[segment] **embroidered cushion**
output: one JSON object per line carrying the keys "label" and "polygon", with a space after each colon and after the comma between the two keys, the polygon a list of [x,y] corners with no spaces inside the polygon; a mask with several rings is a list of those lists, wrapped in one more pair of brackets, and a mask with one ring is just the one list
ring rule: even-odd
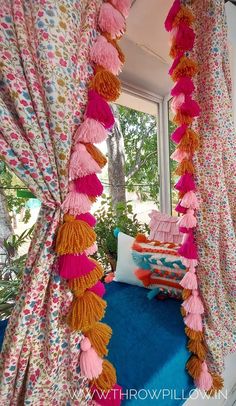
{"label": "embroidered cushion", "polygon": [[149,215],[150,219],[151,219],[149,224],[150,232],[150,240],[153,240],[165,242],[172,242],[177,244],[181,244],[182,240],[183,234],[179,232],[179,227],[177,223],[179,219],[160,212],[156,210],[152,210],[152,211]]}

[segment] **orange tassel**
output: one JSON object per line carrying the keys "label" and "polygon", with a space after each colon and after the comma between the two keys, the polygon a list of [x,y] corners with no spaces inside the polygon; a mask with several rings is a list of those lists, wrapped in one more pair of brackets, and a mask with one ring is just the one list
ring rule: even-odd
{"label": "orange tassel", "polygon": [[104,360],[103,363],[103,370],[99,377],[91,382],[99,389],[105,391],[109,391],[115,385],[117,380],[116,376],[116,372],[113,366],[108,360]]}
{"label": "orange tassel", "polygon": [[185,300],[189,298],[191,296],[192,292],[191,290],[187,289],[183,289],[182,293],[182,297],[184,301]]}
{"label": "orange tassel", "polygon": [[192,355],[188,361],[186,365],[186,368],[190,376],[192,376],[193,379],[195,379],[199,378],[200,375],[202,370],[202,362],[197,356],[193,355]]}
{"label": "orange tassel", "polygon": [[213,379],[213,383],[211,388],[208,392],[207,390],[207,395],[214,397],[219,391],[223,389],[224,385],[224,381],[222,377],[214,373],[211,374],[211,375]]}
{"label": "orange tassel", "polygon": [[84,331],[89,329],[93,327],[95,323],[102,319],[104,315],[106,307],[106,302],[94,293],[89,291],[85,291],[82,296],[74,297],[72,302],[70,311],[67,319],[68,323],[72,330]]}
{"label": "orange tassel", "polygon": [[202,341],[203,339],[203,333],[200,331],[195,331],[189,328],[190,327],[185,327],[185,333],[191,340]]}
{"label": "orange tassel", "polygon": [[178,81],[181,77],[191,77],[195,76],[198,72],[198,67],[195,61],[192,60],[185,56],[183,56],[180,61],[176,68],[174,70],[171,76],[174,82]]}
{"label": "orange tassel", "polygon": [[77,254],[82,253],[88,248],[93,245],[96,240],[96,235],[93,229],[85,222],[80,220],[76,220],[74,216],[66,214],[64,217],[64,223],[59,227],[57,236],[56,241],[56,246],[55,251],[56,249],[57,254],[61,255],[68,254]]}
{"label": "orange tassel", "polygon": [[176,115],[174,117],[172,121],[178,126],[184,124],[191,125],[193,121],[193,117],[191,117],[187,115],[183,114],[179,111],[178,111]]}
{"label": "orange tassel", "polygon": [[206,356],[206,349],[204,344],[203,341],[194,340],[190,339],[188,343],[188,350],[196,355],[197,355],[200,360],[204,360]]}
{"label": "orange tassel", "polygon": [[88,196],[89,200],[93,203],[95,203],[97,201],[97,197],[95,196]]}
{"label": "orange tassel", "polygon": [[194,172],[194,167],[192,161],[187,160],[189,159],[184,159],[178,166],[175,171],[175,174],[179,176],[181,176],[187,173],[193,174]]}
{"label": "orange tassel", "polygon": [[90,261],[95,263],[97,265],[96,266],[92,271],[85,275],[78,278],[71,279],[67,282],[69,287],[76,296],[80,296],[85,290],[90,288],[96,284],[102,277],[104,274],[104,270],[100,264],[96,261],[90,257]]}
{"label": "orange tassel", "polygon": [[180,309],[181,313],[181,314],[183,318],[187,316],[187,312],[186,311],[183,307],[182,305]]}
{"label": "orange tassel", "polygon": [[179,26],[181,22],[189,26],[192,26],[195,20],[195,18],[191,11],[188,7],[184,6],[181,6],[181,8],[177,14],[173,22],[173,27]]}
{"label": "orange tassel", "polygon": [[88,143],[89,144],[85,144],[86,149],[97,163],[102,169],[106,164],[107,162],[107,158],[102,153],[95,145]]}
{"label": "orange tassel", "polygon": [[199,137],[197,133],[190,129],[188,129],[178,145],[178,149],[181,151],[186,152],[192,154],[199,148]]}
{"label": "orange tassel", "polygon": [[108,352],[107,348],[106,348],[110,340],[112,333],[112,329],[106,324],[98,322],[93,327],[93,328],[85,332],[86,337],[88,337],[92,345],[92,346],[100,357],[102,357],[107,356]]}
{"label": "orange tassel", "polygon": [[121,85],[119,80],[115,75],[108,71],[99,67],[97,67],[97,72],[91,81],[89,86],[96,91],[107,101],[116,101],[120,95],[121,89]]}

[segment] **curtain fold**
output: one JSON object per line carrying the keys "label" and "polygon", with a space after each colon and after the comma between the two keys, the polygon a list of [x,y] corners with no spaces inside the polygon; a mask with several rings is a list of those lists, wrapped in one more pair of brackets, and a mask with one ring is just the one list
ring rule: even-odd
{"label": "curtain fold", "polygon": [[55,255],[53,248],[54,236],[61,218],[60,206],[68,190],[68,167],[74,131],[80,122],[84,111],[87,95],[87,84],[93,70],[88,61],[90,49],[96,38],[97,17],[101,0],[4,0],[0,13],[0,156],[42,203],[42,207],[35,230],[29,253],[20,294],[10,319],[4,342],[0,368],[0,403],[6,405],[59,405],[66,404],[70,397],[70,390],[80,390],[80,398],[74,400],[74,405],[82,405],[84,400],[88,401],[89,395],[86,390],[87,383],[81,378],[78,364],[80,335],[71,333],[64,320],[71,302],[71,294],[59,278],[54,265]]}

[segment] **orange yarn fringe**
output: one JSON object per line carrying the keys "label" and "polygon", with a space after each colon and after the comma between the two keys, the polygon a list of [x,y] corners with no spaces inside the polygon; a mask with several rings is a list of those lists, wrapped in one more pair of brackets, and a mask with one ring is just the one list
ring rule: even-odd
{"label": "orange yarn fringe", "polygon": [[178,81],[181,77],[192,77],[196,75],[198,71],[198,67],[195,61],[192,60],[185,56],[183,56],[180,61],[176,68],[174,70],[171,76],[174,82]]}
{"label": "orange yarn fringe", "polygon": [[188,129],[178,145],[178,149],[184,152],[190,153],[192,156],[196,150],[198,150],[200,143],[198,134],[194,131],[190,129]]}
{"label": "orange yarn fringe", "polygon": [[176,170],[175,169],[175,174],[179,176],[181,176],[187,173],[193,174],[194,172],[194,167],[192,161],[190,161],[186,159],[184,159],[178,166]]}
{"label": "orange yarn fringe", "polygon": [[95,145],[88,143],[89,144],[85,144],[85,145],[87,152],[89,152],[92,157],[102,169],[106,164],[107,162],[107,158],[102,153]]}
{"label": "orange yarn fringe", "polygon": [[199,378],[200,374],[201,374],[202,366],[202,362],[197,356],[193,355],[192,355],[188,361],[186,365],[186,368],[189,374],[194,380],[198,378]]}
{"label": "orange yarn fringe", "polygon": [[102,68],[98,67],[98,68],[97,72],[93,78],[90,83],[90,88],[92,88],[98,92],[106,101],[110,101],[111,102],[117,100],[117,99],[120,95],[121,89],[121,85],[119,80],[115,75],[108,71]]}
{"label": "orange yarn fringe", "polygon": [[190,327],[185,327],[185,334],[192,340],[202,341],[203,339],[203,332],[199,331],[195,331],[189,328]]}
{"label": "orange yarn fringe", "polygon": [[194,340],[190,339],[187,346],[188,350],[198,356],[199,359],[203,361],[206,357],[206,348],[203,342],[204,341]]}
{"label": "orange yarn fringe", "polygon": [[[68,281],[68,285],[69,287],[73,292],[76,296],[80,296],[85,290],[90,288],[96,284],[103,276],[104,275],[104,271],[102,267],[97,262],[97,265],[95,269],[94,269],[89,273],[83,276],[78,277],[80,278],[75,278]],[[91,259],[90,258],[91,261],[96,262]]]}
{"label": "orange yarn fringe", "polygon": [[193,118],[190,116],[183,114],[179,111],[178,111],[176,115],[174,116],[173,121],[175,124],[179,126],[183,124],[191,125],[193,121]]}
{"label": "orange yarn fringe", "polygon": [[191,27],[195,20],[195,18],[191,11],[187,7],[183,6],[182,6],[180,10],[177,14],[173,22],[173,27],[179,26],[180,23],[183,23]]}
{"label": "orange yarn fringe", "polygon": [[98,388],[104,391],[109,391],[116,383],[116,372],[113,366],[108,360],[104,360],[103,363],[103,370],[102,372],[97,379],[93,380],[92,383]]}
{"label": "orange yarn fringe", "polygon": [[102,357],[107,356],[108,353],[107,346],[110,340],[112,333],[112,329],[106,324],[98,322],[89,330],[85,332],[86,336],[87,337],[88,337],[93,347],[99,356]]}
{"label": "orange yarn fringe", "polygon": [[223,389],[224,385],[224,381],[223,381],[222,377],[214,373],[211,374],[211,375],[213,379],[213,383],[211,388],[207,393],[209,396],[214,397],[217,393],[218,392]]}
{"label": "orange yarn fringe", "polygon": [[189,289],[183,289],[182,293],[182,297],[184,301],[190,297],[192,293],[193,292]]}

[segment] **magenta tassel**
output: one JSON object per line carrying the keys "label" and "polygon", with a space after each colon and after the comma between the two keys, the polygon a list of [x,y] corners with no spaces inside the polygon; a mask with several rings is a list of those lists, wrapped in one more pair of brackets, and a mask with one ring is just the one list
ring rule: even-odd
{"label": "magenta tassel", "polygon": [[92,292],[101,297],[103,297],[106,291],[104,284],[100,281],[98,281],[94,286],[89,289],[88,290]]}
{"label": "magenta tassel", "polygon": [[171,91],[171,95],[174,97],[175,96],[177,96],[182,93],[186,95],[190,95],[194,92],[195,88],[195,87],[191,78],[187,77],[183,77],[179,79],[179,80]]}
{"label": "magenta tassel", "polygon": [[117,384],[115,384],[113,388],[108,392],[105,393],[98,389],[94,385],[91,389],[91,393],[93,397],[93,400],[100,406],[119,406],[121,405],[122,397],[122,388]]}
{"label": "magenta tassel", "polygon": [[90,340],[86,337],[85,336],[80,343],[81,352],[80,357],[80,366],[81,374],[90,380],[98,378],[98,377],[102,372],[103,359],[100,357],[98,355],[92,346]]}
{"label": "magenta tassel", "polygon": [[103,187],[100,181],[96,175],[97,174],[92,174],[81,178],[76,179],[74,182],[76,191],[80,193],[83,193],[89,196],[95,196],[93,197],[101,196],[103,192]]}
{"label": "magenta tassel", "polygon": [[176,189],[181,192],[186,193],[189,191],[191,191],[195,190],[195,185],[194,181],[193,176],[192,174],[187,173],[183,175],[182,175],[177,183],[176,182],[175,189]]}
{"label": "magenta tassel", "polygon": [[192,233],[189,233],[186,239],[181,246],[178,251],[181,256],[188,259],[193,259],[197,260],[197,247],[194,241],[194,237]]}
{"label": "magenta tassel", "polygon": [[186,312],[194,314],[203,314],[204,312],[204,308],[201,300],[199,296],[198,290],[194,290],[193,289],[192,294],[189,298],[184,301],[182,305],[186,311]]}
{"label": "magenta tassel", "polygon": [[200,314],[189,314],[185,317],[184,318],[184,323],[190,328],[195,331],[203,331],[202,318]]}
{"label": "magenta tassel", "polygon": [[176,44],[180,50],[181,51],[188,51],[192,50],[194,44],[195,36],[193,29],[184,23],[180,23],[180,24],[178,27],[177,32],[174,38],[174,44]]}
{"label": "magenta tassel", "polygon": [[182,109],[181,108],[181,107],[185,101],[185,95],[182,93],[181,93],[177,96],[173,97],[171,104],[171,108],[174,113],[176,114],[178,110]]}
{"label": "magenta tassel", "polygon": [[184,135],[187,129],[187,125],[182,125],[176,129],[172,134],[171,137],[172,141],[176,143],[176,144],[180,143],[180,142]]}
{"label": "magenta tassel", "polygon": [[105,129],[109,129],[113,127],[115,122],[114,116],[111,109],[109,105],[95,90],[91,89],[90,89],[88,93],[88,104],[86,110],[86,117],[93,119],[99,122],[103,125]]}
{"label": "magenta tassel", "polygon": [[100,122],[90,118],[86,118],[84,122],[79,126],[74,136],[75,142],[92,143],[99,143],[104,141],[107,137],[107,132],[103,125]]}
{"label": "magenta tassel", "polygon": [[169,12],[165,21],[165,28],[167,32],[171,31],[173,27],[173,23],[175,18],[181,7],[181,5],[180,0],[175,0]]}
{"label": "magenta tassel", "polygon": [[100,9],[100,15],[99,13],[98,23],[100,28],[102,32],[109,32],[114,39],[117,36],[119,36],[124,33],[125,27],[125,20],[121,13],[112,6],[111,4],[107,3],[103,3]]}
{"label": "magenta tassel", "polygon": [[184,276],[180,283],[180,284],[183,288],[193,290],[198,288],[197,276],[196,275],[195,270],[194,272],[190,270],[184,275]]}
{"label": "magenta tassel", "polygon": [[78,255],[67,254],[63,255],[62,255],[58,258],[58,262],[59,274],[62,278],[69,279],[80,278],[78,277],[84,276],[88,274],[95,269],[96,265],[95,263],[89,260],[85,254]]}
{"label": "magenta tassel", "polygon": [[183,51],[180,55],[175,58],[169,70],[169,75],[172,75],[175,69],[178,65],[181,59],[184,54],[184,53]]}
{"label": "magenta tassel", "polygon": [[197,221],[194,215],[194,210],[190,209],[188,209],[186,213],[178,220],[178,223],[179,227],[183,228],[187,228],[187,229],[196,227],[197,223]]}
{"label": "magenta tassel", "polygon": [[86,222],[92,227],[94,227],[96,224],[96,219],[91,213],[87,212],[88,213],[84,213],[76,216],[76,220],[80,220]]}
{"label": "magenta tassel", "polygon": [[95,173],[99,173],[101,172],[101,168],[100,167],[97,163],[87,151],[85,146],[83,144],[79,143],[74,146],[74,151],[71,156],[69,170],[69,175],[70,179],[74,179],[78,177],[82,177],[91,174]]}
{"label": "magenta tassel", "polygon": [[199,377],[195,380],[195,384],[197,387],[198,388],[203,391],[207,391],[210,390],[213,384],[213,380],[211,375],[208,371],[208,368],[206,363],[205,360],[202,364],[202,370]]}
{"label": "magenta tassel", "polygon": [[[187,211],[187,209],[181,206],[180,201],[175,208],[175,211],[179,213],[185,214]],[[180,232],[182,232],[181,230]]]}
{"label": "magenta tassel", "polygon": [[185,102],[181,105],[180,112],[183,114],[187,116],[193,117],[198,117],[200,114],[200,108],[198,103],[189,96],[186,96]]}

